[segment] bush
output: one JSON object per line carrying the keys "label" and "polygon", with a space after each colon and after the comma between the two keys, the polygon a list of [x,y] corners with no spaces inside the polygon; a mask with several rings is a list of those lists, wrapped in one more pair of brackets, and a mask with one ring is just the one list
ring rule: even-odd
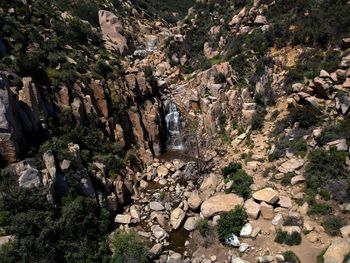
{"label": "bush", "polygon": [[207,219],[199,219],[196,224],[196,227],[197,229],[204,238],[208,233],[209,231],[209,226],[208,221]]}
{"label": "bush", "polygon": [[317,138],[316,139],[317,143],[322,146],[329,142],[342,138],[344,138],[348,141],[350,141],[350,119],[349,117],[348,117],[343,118],[345,119],[327,126],[325,127],[327,128],[323,129],[321,135]]}
{"label": "bush", "polygon": [[328,216],[324,218],[322,225],[325,229],[326,233],[332,236],[336,236],[340,234],[340,229],[343,225],[342,223],[342,219],[338,217],[334,216]]}
{"label": "bush", "polygon": [[290,234],[289,235],[286,231],[278,230],[276,234],[275,241],[276,242],[282,244],[286,244],[290,246],[297,245],[299,245],[301,242],[301,235],[297,232],[293,232]]}
{"label": "bush", "polygon": [[304,219],[291,216],[288,216],[284,222],[283,225],[286,226],[302,226],[303,224],[303,220]]}
{"label": "bush", "polygon": [[293,251],[287,251],[282,254],[284,258],[284,262],[293,263],[301,263],[300,259],[297,257]]}
{"label": "bush", "polygon": [[308,213],[311,214],[315,214],[326,215],[332,212],[333,208],[329,205],[325,203],[320,203],[313,199],[312,198],[310,202],[309,200],[309,209]]}
{"label": "bush", "polygon": [[349,185],[348,178],[348,174],[345,163],[346,155],[344,152],[340,152],[333,149],[329,151],[321,150],[314,150],[310,155],[309,162],[305,168],[305,172],[304,174],[306,181],[306,187],[308,192],[314,194],[319,193],[321,188],[327,189],[331,194],[333,199],[339,201],[344,201],[349,199],[349,194],[348,189]]}
{"label": "bush", "polygon": [[306,129],[312,126],[318,125],[321,121],[322,119],[322,115],[319,109],[311,105],[306,105],[304,106],[298,106],[290,109],[289,116],[289,123],[292,125],[298,122],[300,128],[304,128]]}
{"label": "bush", "polygon": [[112,237],[112,243],[114,250],[113,258],[113,262],[119,263],[132,262],[138,262],[143,263],[147,262],[147,247],[145,243],[139,237],[136,233],[132,232],[117,231]]}
{"label": "bush", "polygon": [[232,234],[239,235],[240,232],[247,220],[247,214],[244,208],[240,206],[236,206],[232,211],[222,213],[220,218],[218,222],[217,229],[218,235],[220,240],[223,242]]}
{"label": "bush", "polygon": [[262,108],[259,107],[256,112],[253,116],[252,119],[252,123],[251,123],[253,131],[254,130],[259,130],[263,128],[265,115],[266,115],[266,110]]}
{"label": "bush", "polygon": [[222,73],[217,73],[216,75],[215,73],[214,80],[216,84],[218,84],[225,83],[226,81],[226,76]]}
{"label": "bush", "polygon": [[231,191],[241,196],[245,199],[249,198],[251,194],[251,192],[250,185],[254,182],[252,177],[247,174],[242,168],[241,164],[237,163],[232,163],[228,166],[222,169],[222,171],[224,176],[226,176],[226,181],[233,181],[233,183],[230,189],[230,191]]}

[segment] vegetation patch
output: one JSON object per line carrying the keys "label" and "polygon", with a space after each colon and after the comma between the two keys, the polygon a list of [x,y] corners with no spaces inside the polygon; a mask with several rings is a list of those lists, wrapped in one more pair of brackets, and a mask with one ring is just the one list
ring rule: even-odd
{"label": "vegetation patch", "polygon": [[348,171],[345,163],[346,155],[344,152],[336,151],[334,148],[329,151],[317,149],[310,153],[309,161],[305,168],[306,189],[308,194],[312,197],[319,193],[320,193],[320,189],[327,189],[331,195],[331,198],[338,201],[345,202],[349,199],[349,186]]}
{"label": "vegetation patch", "polygon": [[341,218],[336,216],[326,216],[323,220],[322,226],[323,226],[327,234],[331,235],[332,236],[336,236],[340,234],[340,229],[343,225],[343,222]]}
{"label": "vegetation patch", "polygon": [[276,242],[282,244],[286,244],[290,246],[297,245],[299,245],[301,242],[301,236],[298,232],[294,232],[290,234],[288,232],[280,230],[278,230],[276,234],[275,241]]}
{"label": "vegetation patch", "polygon": [[117,231],[112,237],[112,245],[114,249],[114,253],[112,258],[113,262],[123,263],[124,262],[137,262],[144,263],[148,262],[147,259],[147,254],[148,250],[145,242],[141,240],[137,233],[131,232]]}
{"label": "vegetation patch", "polygon": [[228,191],[233,192],[241,196],[245,199],[249,198],[251,194],[251,192],[250,185],[253,184],[253,178],[246,173],[242,168],[242,165],[239,163],[231,163],[230,165],[222,169],[222,174],[226,177],[225,181],[227,182],[231,181],[233,182],[231,187]]}
{"label": "vegetation patch", "polygon": [[222,213],[217,226],[217,230],[219,238],[224,243],[226,239],[230,237],[231,234],[238,236],[242,228],[247,221],[248,216],[244,208],[240,206],[236,206],[232,211]]}

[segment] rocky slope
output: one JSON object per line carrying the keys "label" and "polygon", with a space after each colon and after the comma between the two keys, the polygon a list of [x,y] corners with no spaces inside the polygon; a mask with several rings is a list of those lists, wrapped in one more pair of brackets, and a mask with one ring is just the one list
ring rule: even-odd
{"label": "rocky slope", "polygon": [[[23,201],[14,202],[12,197],[42,192],[41,202],[56,206],[48,220],[59,213],[55,229],[49,229],[56,234],[50,244],[54,249],[52,262],[93,262],[107,260],[118,262],[146,262],[144,255],[121,248],[126,241],[116,239],[120,233],[131,232],[149,242],[148,260],[159,262],[297,262],[346,262],[350,256],[349,229],[349,146],[350,31],[349,3],[345,1],[222,1],[197,1],[185,18],[172,25],[144,11],[147,7],[139,1],[85,2],[83,8],[77,3],[66,4],[54,1],[45,7],[39,2],[18,1],[1,6],[3,32],[0,36],[1,65],[0,100],[1,131],[0,152],[4,167],[1,179],[1,243],[14,240],[3,254],[8,263],[18,257],[35,262],[43,259],[39,244],[33,243],[33,256],[26,256],[26,238],[42,236],[41,231],[21,232],[15,223],[20,213],[45,212],[52,208],[39,208],[30,203],[27,209],[17,208]],[[69,213],[78,213],[80,208],[89,207],[85,202],[93,202],[96,206],[95,222],[85,228],[88,234],[94,228],[100,231],[82,237],[89,248],[89,254],[68,252],[75,246],[74,234],[62,237],[59,233],[71,231],[66,222]],[[170,133],[167,105],[170,101],[176,108],[179,139],[185,151],[173,153],[167,143]],[[60,243],[67,244],[63,258]],[[330,11],[340,19],[334,19]]]}

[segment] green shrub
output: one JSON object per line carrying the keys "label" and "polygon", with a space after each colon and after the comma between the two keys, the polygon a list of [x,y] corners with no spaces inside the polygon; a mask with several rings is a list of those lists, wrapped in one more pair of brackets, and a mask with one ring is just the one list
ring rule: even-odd
{"label": "green shrub", "polygon": [[242,168],[241,164],[237,163],[232,163],[228,166],[222,169],[222,171],[224,176],[226,176],[226,182],[233,181],[233,183],[230,189],[229,190],[241,196],[245,199],[249,198],[251,194],[251,192],[250,185],[254,182],[252,177],[247,174]]}
{"label": "green shrub", "polygon": [[113,262],[119,263],[132,262],[138,262],[143,263],[147,262],[147,247],[144,241],[143,242],[136,233],[132,232],[117,231],[112,237],[112,243],[114,250],[113,258]]}
{"label": "green shrub", "polygon": [[283,223],[284,226],[302,226],[303,224],[303,219],[301,218],[294,217],[292,216],[288,216]]}
{"label": "green shrub", "polygon": [[304,174],[306,181],[306,187],[309,192],[318,193],[321,188],[323,188],[329,191],[333,199],[339,201],[345,200],[349,198],[349,194],[348,190],[349,184],[348,179],[348,174],[345,163],[346,154],[342,152],[331,149],[330,151],[320,150],[315,150],[310,154],[310,158],[308,163],[305,168],[305,172]]}
{"label": "green shrub", "polygon": [[290,109],[289,116],[289,121],[291,125],[295,124],[297,122],[299,123],[299,127],[301,128],[305,128],[306,129],[312,126],[318,125],[321,122],[322,118],[322,114],[319,109],[311,105],[307,105],[303,106],[298,106]]}
{"label": "green shrub", "polygon": [[217,229],[218,235],[220,240],[224,242],[231,234],[239,235],[240,231],[246,222],[247,220],[247,214],[244,208],[240,206],[236,206],[232,211],[222,213],[220,218],[218,222]]}
{"label": "green shrub", "polygon": [[207,219],[199,219],[196,224],[196,228],[200,233],[204,238],[208,233],[209,231],[209,226],[208,221]]}
{"label": "green shrub", "polygon": [[214,82],[217,84],[225,83],[226,81],[226,76],[222,73],[218,73],[216,74],[215,74],[214,78]]}
{"label": "green shrub", "polygon": [[284,262],[293,263],[301,263],[300,259],[297,257],[293,251],[287,251],[283,253],[282,254],[284,258]]}
{"label": "green shrub", "polygon": [[325,229],[326,233],[332,236],[335,236],[340,234],[340,229],[343,225],[342,223],[342,219],[338,217],[334,216],[328,216],[324,218],[322,225]]}
{"label": "green shrub", "polygon": [[350,139],[350,119],[349,117],[345,117],[344,119],[340,121],[327,126],[325,127],[327,128],[323,129],[321,135],[317,138],[316,139],[317,143],[322,146],[329,142],[342,138],[345,138],[349,143]]}
{"label": "green shrub", "polygon": [[287,232],[280,230],[278,230],[276,234],[275,241],[276,242],[281,244],[285,243],[284,244],[290,245],[288,246],[299,245],[301,242],[301,235],[297,232],[293,232],[290,234],[287,233]]}
{"label": "green shrub", "polygon": [[291,179],[294,175],[295,177],[295,174],[291,172],[290,172],[286,174],[285,174],[281,181],[281,183],[283,186],[287,186],[291,184]]}
{"label": "green shrub", "polygon": [[315,200],[316,199],[311,198],[309,201],[309,209],[308,213],[311,214],[315,214],[326,215],[330,213],[334,209],[328,204],[324,203],[320,203]]}
{"label": "green shrub", "polygon": [[253,116],[252,119],[252,123],[251,123],[253,131],[254,130],[259,130],[263,128],[265,115],[266,115],[266,110],[262,108],[259,107],[256,112]]}

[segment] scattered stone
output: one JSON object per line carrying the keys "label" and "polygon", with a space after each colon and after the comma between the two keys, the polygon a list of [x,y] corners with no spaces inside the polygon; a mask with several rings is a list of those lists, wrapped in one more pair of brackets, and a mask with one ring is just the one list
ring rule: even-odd
{"label": "scattered stone", "polygon": [[242,228],[240,232],[240,237],[250,237],[253,229],[251,224],[250,223],[246,223]]}
{"label": "scattered stone", "polygon": [[120,224],[130,224],[131,220],[131,215],[129,214],[125,215],[121,214],[117,214],[115,218],[114,222]]}
{"label": "scattered stone", "polygon": [[333,147],[334,147],[338,150],[336,151],[348,151],[348,146],[346,140],[347,139],[340,139],[333,141],[326,144],[326,149],[328,149],[328,150]]}
{"label": "scattered stone", "polygon": [[257,219],[259,215],[260,211],[260,205],[257,203],[252,199],[248,199],[244,204],[244,207],[246,210],[248,217],[253,219]]}
{"label": "scattered stone", "polygon": [[281,263],[285,262],[285,259],[283,255],[279,254],[278,253],[275,257],[276,262]]}
{"label": "scattered stone", "polygon": [[293,172],[297,170],[303,166],[304,165],[304,161],[301,159],[291,159],[287,161],[281,164],[281,165],[278,169],[278,171],[287,174],[285,173]]}
{"label": "scattered stone", "polygon": [[184,221],[186,214],[181,208],[175,208],[171,213],[170,219],[170,223],[174,230],[175,230],[179,229]]}
{"label": "scattered stone", "polygon": [[249,248],[249,244],[245,243],[241,243],[239,247],[239,252],[243,253],[244,252]]}
{"label": "scattered stone", "polygon": [[150,209],[156,211],[161,211],[165,209],[163,205],[159,202],[152,201],[154,202],[150,202]]}
{"label": "scattered stone", "polygon": [[266,219],[270,220],[274,218],[274,213],[273,206],[268,204],[264,202],[261,202],[260,205],[260,210],[263,218]]}
{"label": "scattered stone", "polygon": [[233,246],[234,247],[238,247],[240,246],[240,242],[237,236],[233,234],[231,234],[225,241],[227,245]]}
{"label": "scattered stone", "polygon": [[161,165],[162,166],[158,166],[157,169],[157,175],[162,178],[166,177],[169,173],[168,167],[167,169],[166,167]]}
{"label": "scattered stone", "polygon": [[188,231],[192,231],[196,229],[197,222],[200,220],[200,217],[190,217],[185,221],[184,228]]}
{"label": "scattered stone", "polygon": [[151,228],[151,230],[153,234],[158,241],[161,241],[168,238],[169,236],[169,235],[164,229],[157,225],[153,225]]}
{"label": "scattered stone", "polygon": [[238,205],[243,205],[243,198],[240,197],[232,193],[230,194],[220,193],[216,195],[203,202],[201,208],[201,212],[203,216],[207,218],[215,215],[221,212],[227,212],[233,209]]}
{"label": "scattered stone", "polygon": [[255,227],[257,228],[254,228],[251,234],[252,239],[253,238],[256,238],[258,235],[259,234],[261,233],[261,228],[259,227]]}
{"label": "scattered stone", "polygon": [[278,214],[280,213],[276,214],[272,221],[272,225],[278,226],[283,224],[283,218],[282,214]]}
{"label": "scattered stone", "polygon": [[292,206],[292,202],[290,198],[285,196],[280,196],[279,199],[278,205],[279,205],[283,208],[291,208]]}
{"label": "scattered stone", "polygon": [[268,23],[266,17],[261,15],[259,15],[255,18],[254,23],[257,25],[266,25]]}
{"label": "scattered stone", "polygon": [[271,188],[265,188],[263,189],[258,191],[253,194],[253,198],[256,200],[265,202],[271,204],[273,204],[277,202],[279,198],[279,196],[278,192]]}
{"label": "scattered stone", "polygon": [[202,204],[202,200],[199,195],[198,191],[193,191],[190,196],[188,200],[188,204],[190,208],[190,209],[195,210],[197,210],[200,206]]}
{"label": "scattered stone", "polygon": [[312,243],[316,243],[319,239],[318,234],[316,232],[312,231],[313,232],[308,233],[306,236],[307,239]]}
{"label": "scattered stone", "polygon": [[249,263],[249,262],[239,257],[232,257],[231,263]]}
{"label": "scattered stone", "polygon": [[182,255],[178,253],[175,253],[171,255],[168,260],[167,263],[183,263]]}
{"label": "scattered stone", "polygon": [[303,175],[298,175],[291,178],[291,184],[294,185],[301,183],[302,183],[306,180],[305,179]]}
{"label": "scattered stone", "polygon": [[341,228],[340,229],[341,234],[343,238],[350,238],[350,225],[346,225],[348,226],[345,226]]}
{"label": "scattered stone", "polygon": [[268,255],[266,256],[258,257],[258,262],[261,263],[265,263],[272,262],[274,261],[274,257],[270,255]]}
{"label": "scattered stone", "polygon": [[149,258],[152,260],[160,256],[162,252],[163,248],[163,245],[161,244],[155,244],[149,251]]}

